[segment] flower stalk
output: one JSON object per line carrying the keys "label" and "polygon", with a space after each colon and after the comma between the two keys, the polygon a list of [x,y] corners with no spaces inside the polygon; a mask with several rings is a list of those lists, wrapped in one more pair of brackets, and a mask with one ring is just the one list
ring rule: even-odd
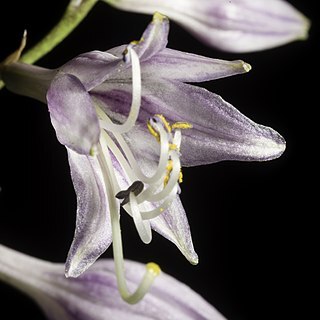
{"label": "flower stalk", "polygon": [[21,57],[20,61],[25,63],[32,64],[34,63],[49,52],[69,35],[79,24],[87,15],[98,0],[71,0],[64,13],[61,19],[42,40],[24,54]]}
{"label": "flower stalk", "polygon": [[[33,64],[48,53],[66,38],[81,22],[87,15],[93,7],[99,0],[71,0],[65,11],[62,17],[58,23],[52,28],[46,36],[35,45],[24,53],[20,58],[20,62],[29,64]],[[0,90],[5,86],[4,82],[0,79]]]}

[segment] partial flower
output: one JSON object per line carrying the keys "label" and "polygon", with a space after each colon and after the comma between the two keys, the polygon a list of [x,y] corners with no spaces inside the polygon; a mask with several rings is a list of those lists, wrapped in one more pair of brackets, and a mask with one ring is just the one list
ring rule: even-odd
{"label": "partial flower", "polygon": [[109,246],[112,242],[120,291],[124,297],[128,296],[125,284],[120,226],[120,205],[131,216],[142,242],[150,243],[153,229],[174,243],[191,263],[195,264],[199,261],[193,246],[187,217],[179,198],[182,175],[181,166],[190,166],[211,163],[224,160],[263,161],[278,158],[285,149],[285,140],[273,129],[254,123],[219,96],[204,89],[187,83],[211,80],[248,72],[251,66],[240,60],[232,61],[217,60],[166,48],[169,28],[169,22],[167,18],[157,13],[145,31],[140,41],[114,48],[106,52],[94,51],[80,55],[56,70],[51,70],[19,63],[13,63],[2,68],[1,75],[8,89],[16,93],[33,97],[48,104],[52,123],[56,131],[58,140],[67,148],[71,174],[77,197],[77,218],[75,235],[66,262],[66,276],[76,277],[83,273]]}
{"label": "partial flower", "polygon": [[309,20],[302,14],[286,1],[282,0],[188,0],[102,0],[117,8],[129,11],[141,13],[152,14],[157,11],[161,12],[184,27],[191,33],[200,40],[209,45],[225,51],[242,53],[246,52],[263,50],[279,46],[297,40],[303,40],[307,38],[310,25]]}
{"label": "partial flower", "polygon": [[[88,271],[76,279],[64,278],[64,265],[57,263],[52,263],[31,257],[0,245],[0,280],[22,291],[36,302],[49,320],[139,320],[143,319],[162,320],[192,320],[196,319],[221,320],[225,319],[222,315],[199,295],[187,286],[169,275],[163,273],[156,279],[152,288],[142,301],[134,305],[127,304],[121,298],[117,290],[117,282],[114,272],[114,265],[112,260],[103,259],[99,261]],[[143,276],[145,266],[139,262],[126,261],[128,283],[130,288],[135,287]]]}

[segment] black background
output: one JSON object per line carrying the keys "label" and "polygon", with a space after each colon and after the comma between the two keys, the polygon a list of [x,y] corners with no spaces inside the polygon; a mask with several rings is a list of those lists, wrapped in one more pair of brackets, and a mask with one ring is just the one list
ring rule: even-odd
{"label": "black background", "polygon": [[[243,59],[254,68],[247,74],[200,84],[219,94],[256,122],[271,126],[284,136],[287,142],[287,150],[281,158],[270,162],[258,163],[224,162],[207,166],[184,169],[184,180],[181,197],[188,215],[194,242],[200,261],[198,266],[191,266],[172,244],[156,234],[151,244],[147,246],[141,243],[129,218],[125,215],[122,220],[125,257],[143,262],[157,261],[164,271],[185,282],[223,313],[229,320],[274,319],[307,319],[313,304],[309,294],[315,280],[313,272],[314,266],[316,231],[315,219],[317,215],[318,172],[317,168],[319,144],[316,131],[318,124],[319,27],[315,8],[309,0],[289,1],[313,21],[309,41],[295,42],[275,49],[249,54],[231,54],[214,50],[199,42],[172,21],[168,47],[222,59]],[[58,262],[64,262],[73,236],[76,204],[64,147],[57,142],[45,105],[24,97],[16,96],[3,89],[0,93],[1,166],[0,175],[0,243],[37,257]],[[138,39],[152,17],[115,10],[104,3],[98,3],[76,31],[37,64],[51,68],[57,67],[80,53],[96,49],[103,50]],[[68,0],[54,1],[18,1],[1,3],[0,60],[16,48],[24,29],[28,29],[28,47],[37,42],[60,17]],[[19,319],[22,315],[35,320],[46,319],[38,307],[21,293],[0,283],[1,319]],[[102,257],[112,257],[111,247]],[[303,299],[309,303],[302,307]]]}

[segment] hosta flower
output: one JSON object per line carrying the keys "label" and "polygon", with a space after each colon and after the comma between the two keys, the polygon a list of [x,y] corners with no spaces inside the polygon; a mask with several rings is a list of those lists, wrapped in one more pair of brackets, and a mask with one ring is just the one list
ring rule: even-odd
{"label": "hosta flower", "polygon": [[184,27],[191,33],[207,44],[226,51],[235,52],[245,52],[262,50],[282,45],[295,40],[306,39],[310,23],[307,18],[286,1],[281,0],[176,0],[103,0],[119,9],[142,13],[152,14],[156,11],[161,12]]}
{"label": "hosta flower", "polygon": [[[63,272],[65,267],[61,264],[52,263],[34,258],[12,250],[0,245],[0,279],[22,291],[36,301],[49,320],[139,320],[143,319],[162,320],[192,320],[196,319],[221,320],[225,319],[220,313],[189,287],[170,276],[163,273],[156,279],[153,287],[143,300],[134,305],[127,304],[120,297],[116,287],[116,278],[114,274],[114,265],[112,260],[103,259],[98,262],[89,270],[77,279],[65,278]],[[126,260],[128,281],[130,287],[135,286],[143,276],[144,266],[140,263]]]}
{"label": "hosta flower", "polygon": [[187,218],[179,197],[182,176],[181,167],[205,164],[226,160],[263,161],[279,157],[285,149],[285,140],[272,129],[253,122],[216,94],[184,82],[198,82],[230,76],[249,71],[251,67],[242,61],[225,61],[203,57],[166,48],[169,25],[168,19],[157,13],[139,41],[112,49],[106,52],[94,51],[80,55],[56,70],[51,70],[19,63],[12,63],[2,68],[2,77],[10,91],[36,98],[48,104],[52,123],[56,131],[58,140],[67,147],[72,178],[77,196],[78,207],[75,236],[66,262],[66,276],[78,277],[108,248],[112,241],[120,290],[124,297],[128,297],[123,272],[121,235],[119,221],[120,204],[132,218],[142,241],[148,244],[151,240],[151,229],[155,230],[175,244],[192,264],[196,264],[198,259],[193,247]]}

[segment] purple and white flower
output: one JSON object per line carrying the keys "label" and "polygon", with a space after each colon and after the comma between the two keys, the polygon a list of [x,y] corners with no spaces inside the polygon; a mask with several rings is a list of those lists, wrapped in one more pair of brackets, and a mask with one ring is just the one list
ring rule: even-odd
{"label": "purple and white flower", "polygon": [[[49,320],[136,320],[146,319],[161,320],[192,320],[196,319],[209,320],[221,320],[225,319],[221,314],[198,294],[184,284],[169,275],[161,273],[154,283],[153,287],[143,300],[134,305],[128,304],[122,300],[117,290],[116,277],[114,273],[114,265],[112,260],[102,259],[93,266],[86,273],[75,279],[64,277],[64,265],[57,263],[52,263],[31,257],[0,245],[0,280],[22,291],[37,302]],[[143,276],[145,266],[139,262],[126,261],[126,269],[129,288],[135,287]]]}
{"label": "purple and white flower", "polygon": [[113,248],[119,287],[124,298],[128,296],[125,284],[120,225],[120,204],[132,218],[140,237],[144,243],[150,243],[153,229],[174,243],[191,263],[196,264],[198,259],[193,247],[190,230],[184,209],[179,199],[181,172],[181,166],[191,166],[212,163],[224,160],[263,161],[278,158],[285,149],[285,140],[273,129],[254,123],[219,96],[204,89],[187,83],[204,81],[221,78],[250,71],[250,66],[242,61],[226,61],[209,58],[166,48],[169,25],[168,19],[157,12],[140,40],[105,52],[95,51],[80,55],[56,70],[51,70],[19,63],[12,63],[3,67],[0,74],[8,89],[14,92],[35,98],[48,104],[52,123],[56,131],[58,140],[67,148],[72,179],[77,196],[77,213],[76,230],[66,264],[66,276],[78,277],[113,243]]}
{"label": "purple and white flower", "polygon": [[225,51],[242,53],[267,49],[282,45],[297,40],[302,40],[307,38],[310,25],[309,20],[302,14],[286,1],[282,0],[177,0],[102,0],[117,8],[129,11],[141,13],[152,14],[157,11],[167,16],[178,23],[199,39],[208,45],[212,46]]}

